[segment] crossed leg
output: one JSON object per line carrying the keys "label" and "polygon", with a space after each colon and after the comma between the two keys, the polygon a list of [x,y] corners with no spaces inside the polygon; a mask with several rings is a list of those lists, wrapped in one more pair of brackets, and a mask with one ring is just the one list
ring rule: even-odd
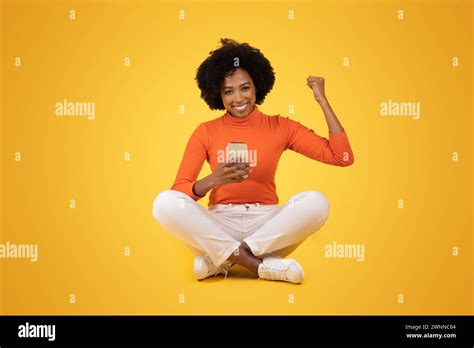
{"label": "crossed leg", "polygon": [[153,216],[165,229],[180,239],[192,249],[208,254],[215,266],[218,267],[227,260],[247,268],[256,274],[262,258],[268,255],[276,255],[284,257],[289,254],[307,238],[321,228],[327,220],[329,213],[329,205],[324,195],[316,191],[304,191],[293,196],[283,205],[280,210],[241,243],[232,237],[233,231],[223,223],[213,217],[211,213],[181,191],[168,190],[160,193],[155,200],[153,206]]}

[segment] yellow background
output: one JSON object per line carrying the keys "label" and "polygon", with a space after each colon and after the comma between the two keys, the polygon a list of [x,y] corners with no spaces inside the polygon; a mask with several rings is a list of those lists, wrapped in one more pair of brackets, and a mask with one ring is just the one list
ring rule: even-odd
{"label": "yellow background", "polygon": [[[1,145],[2,218],[0,243],[38,243],[40,256],[36,263],[23,259],[0,259],[0,314],[472,314],[473,289],[472,226],[472,1],[414,2],[295,2],[3,1],[1,9],[2,124]],[[304,267],[306,278],[302,285],[252,280],[243,269],[234,270],[233,276],[197,282],[192,277],[193,255],[182,243],[162,229],[152,217],[152,202],[160,191],[171,188],[187,139],[199,123],[224,114],[207,109],[194,80],[196,69],[210,51],[219,47],[219,39],[226,36],[261,49],[276,71],[276,85],[259,109],[266,114],[290,116],[327,138],[327,124],[306,83],[308,75],[325,76],[327,97],[348,135],[355,155],[355,165],[345,168],[329,166],[288,151],[282,157],[276,177],[280,203],[303,190],[321,190],[328,198],[332,209],[327,224],[292,254]],[[324,246],[333,242],[365,244],[365,261],[324,258]],[[380,103],[389,100],[421,103],[421,118],[379,116]],[[96,102],[96,118],[55,116],[55,103],[64,101]],[[21,57],[22,67],[14,67],[14,57]],[[69,10],[76,10],[76,20],[69,20]],[[124,67],[124,57],[131,57],[131,67]],[[452,67],[452,57],[459,57],[459,67]],[[131,162],[124,161],[124,152],[131,152]],[[452,162],[453,152],[459,152],[459,162]],[[200,178],[211,172],[206,163]],[[76,209],[69,208],[69,200],[76,199]],[[404,10],[404,20],[397,19],[398,10]],[[397,208],[398,199],[404,199],[404,209]],[[185,10],[185,20],[179,20],[179,10]],[[343,58],[349,57],[350,66],[343,67]],[[452,256],[453,247],[459,247],[459,256]],[[289,10],[294,10],[295,19],[288,20]],[[76,304],[69,303],[71,293],[76,296]],[[22,161],[15,161],[15,153],[21,152]],[[294,105],[296,113],[289,115],[289,105]],[[185,114],[179,114],[179,105],[185,105]],[[125,247],[130,247],[131,256],[124,256]],[[398,294],[403,294],[405,303],[398,303]],[[198,203],[207,206],[207,197]]]}

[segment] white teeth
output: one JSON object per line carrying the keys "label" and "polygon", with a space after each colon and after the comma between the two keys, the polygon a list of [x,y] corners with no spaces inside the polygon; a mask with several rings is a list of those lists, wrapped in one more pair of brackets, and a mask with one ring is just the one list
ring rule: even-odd
{"label": "white teeth", "polygon": [[244,104],[244,105],[240,107],[234,106],[234,108],[235,108],[239,111],[243,111],[246,107],[248,103]]}

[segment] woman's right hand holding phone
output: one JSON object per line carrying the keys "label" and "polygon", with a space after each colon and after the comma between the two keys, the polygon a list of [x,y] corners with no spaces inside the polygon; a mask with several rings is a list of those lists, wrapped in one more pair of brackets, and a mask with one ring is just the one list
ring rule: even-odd
{"label": "woman's right hand holding phone", "polygon": [[202,197],[213,188],[226,184],[233,183],[239,183],[245,180],[250,172],[253,170],[249,170],[249,163],[219,163],[213,173],[202,179],[197,181],[196,182],[193,187],[193,193],[198,196]]}
{"label": "woman's right hand holding phone", "polygon": [[216,187],[219,186],[230,183],[239,183],[245,180],[250,172],[248,163],[219,163],[216,168],[212,175],[213,182]]}

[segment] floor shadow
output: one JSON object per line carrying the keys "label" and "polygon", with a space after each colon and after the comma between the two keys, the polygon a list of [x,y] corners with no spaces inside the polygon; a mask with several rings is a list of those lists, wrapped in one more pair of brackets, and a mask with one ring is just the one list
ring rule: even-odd
{"label": "floor shadow", "polygon": [[[233,265],[229,270],[227,277],[227,279],[229,278],[246,279],[252,279],[256,280],[258,277],[255,275],[249,270],[239,265]],[[201,282],[211,283],[215,282],[219,282],[223,280],[224,280],[224,275],[220,274],[222,275],[212,276],[210,277],[200,281]]]}

